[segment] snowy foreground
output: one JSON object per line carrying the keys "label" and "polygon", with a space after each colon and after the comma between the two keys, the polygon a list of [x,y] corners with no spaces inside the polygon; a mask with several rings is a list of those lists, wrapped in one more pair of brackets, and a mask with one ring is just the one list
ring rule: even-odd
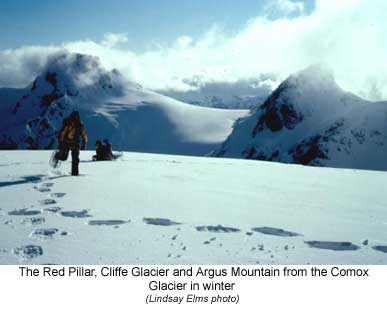
{"label": "snowy foreground", "polygon": [[115,162],[90,162],[92,152],[81,152],[80,177],[69,177],[70,162],[64,163],[58,171],[52,171],[48,166],[50,151],[0,151],[0,264],[7,264],[111,264],[307,264],[387,264],[387,172],[308,167],[256,161],[159,155],[138,153],[124,153],[122,160]]}

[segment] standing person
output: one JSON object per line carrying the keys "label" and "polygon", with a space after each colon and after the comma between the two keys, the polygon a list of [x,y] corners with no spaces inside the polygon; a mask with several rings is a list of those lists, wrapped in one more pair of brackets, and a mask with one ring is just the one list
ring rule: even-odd
{"label": "standing person", "polygon": [[[71,175],[75,176],[79,175],[79,171],[78,167],[79,163],[79,156],[80,150],[86,150],[87,144],[87,135],[83,125],[80,119],[79,111],[73,111],[69,117],[64,119],[62,128],[59,135],[59,151],[55,156],[55,160],[59,160],[63,161],[67,160],[70,151],[71,149],[72,164]],[[82,147],[79,146],[82,139]]]}

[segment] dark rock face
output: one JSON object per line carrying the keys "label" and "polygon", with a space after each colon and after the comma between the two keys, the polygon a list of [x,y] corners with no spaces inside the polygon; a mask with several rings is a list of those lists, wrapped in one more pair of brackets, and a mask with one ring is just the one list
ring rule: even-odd
{"label": "dark rock face", "polygon": [[322,146],[319,142],[320,142],[322,136],[319,134],[302,142],[296,145],[290,152],[292,155],[294,163],[305,165],[314,165],[313,162],[317,159],[326,159],[328,158],[327,154],[323,151]]}
{"label": "dark rock face", "polygon": [[45,79],[55,88],[53,89],[57,89],[57,75],[58,74],[54,73],[47,72],[45,76]]}
{"label": "dark rock face", "polygon": [[252,148],[249,148],[243,152],[243,155],[246,156],[244,157],[248,159],[252,159],[254,158],[256,154],[256,150],[255,147],[250,147]]}
{"label": "dark rock face", "polygon": [[301,113],[297,113],[291,104],[282,104],[280,108],[280,112],[282,117],[283,123],[286,128],[290,130],[295,128],[296,124],[301,122],[303,119],[303,117]]}
{"label": "dark rock face", "polygon": [[259,151],[259,153],[255,147],[250,147],[252,148],[248,148],[246,151],[242,152],[246,159],[251,159],[269,161],[276,161],[277,157],[278,159],[280,155],[280,152],[277,150],[268,155],[266,155],[263,151]]}
{"label": "dark rock face", "polygon": [[257,133],[263,131],[265,128],[265,126],[273,132],[280,131],[284,127],[290,130],[295,128],[296,125],[301,122],[304,118],[301,112],[297,112],[294,107],[292,103],[287,99],[286,93],[290,87],[290,86],[283,82],[263,104],[257,111],[261,111],[261,115],[258,119],[257,124],[253,130],[252,136],[255,137]]}
{"label": "dark rock face", "polygon": [[29,145],[27,149],[36,150],[42,148],[40,141],[41,138],[45,138],[49,140],[48,144],[43,148],[47,149],[51,149],[55,142],[57,133],[50,123],[46,117],[42,116],[28,121],[26,126],[29,132],[33,132],[25,138],[25,142]]}
{"label": "dark rock face", "polygon": [[56,92],[52,92],[52,93],[45,95],[44,94],[41,98],[41,105],[44,106],[50,106],[52,102],[53,102],[58,99],[64,96],[65,95]]}
{"label": "dark rock face", "polygon": [[263,115],[262,119],[267,127],[272,131],[275,132],[275,131],[279,131],[283,128],[283,124],[282,122],[279,114],[276,107],[274,107],[269,110]]}
{"label": "dark rock face", "polygon": [[41,106],[43,107],[47,107],[51,105],[51,103],[63,97],[64,97],[64,93],[63,93],[58,89],[57,80],[57,75],[56,73],[52,73],[48,71],[45,75],[45,79],[53,88],[52,92],[48,94],[43,95],[40,100],[41,102]]}
{"label": "dark rock face", "polygon": [[338,120],[320,135],[320,133],[312,137],[305,140],[298,144],[292,149],[288,153],[293,155],[292,156],[295,163],[306,165],[319,165],[315,160],[322,159],[329,159],[328,151],[324,149],[324,144],[333,142],[334,143],[341,142],[335,140],[334,136],[338,134],[340,130],[344,125],[344,120]]}
{"label": "dark rock face", "polygon": [[[258,117],[256,125],[252,132],[252,137],[255,138],[257,134],[267,129],[273,132],[278,132],[285,128],[288,130],[292,130],[300,123],[304,120],[303,114],[295,109],[294,105],[287,96],[287,91],[292,88],[291,84],[284,82],[269,97],[257,110]],[[281,154],[279,150],[273,149],[271,153],[266,153],[258,149],[260,146],[251,146],[242,152],[242,154],[245,158],[250,159],[270,161],[280,161]],[[309,147],[304,145],[299,145],[297,158],[301,161],[306,163],[311,157],[323,155],[314,147]]]}
{"label": "dark rock face", "polygon": [[18,149],[18,145],[10,137],[3,135],[4,136],[0,137],[0,150],[14,150]]}
{"label": "dark rock face", "polygon": [[1,141],[0,144],[0,150],[16,150],[18,149],[18,145],[16,144],[8,144],[4,142]]}

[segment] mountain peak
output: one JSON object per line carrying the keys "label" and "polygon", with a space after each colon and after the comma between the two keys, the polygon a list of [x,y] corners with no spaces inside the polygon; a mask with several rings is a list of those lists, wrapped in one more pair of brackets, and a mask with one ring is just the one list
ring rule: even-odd
{"label": "mountain peak", "polygon": [[284,83],[300,89],[311,88],[311,90],[329,90],[337,92],[341,90],[335,80],[333,70],[327,67],[320,64],[315,64],[317,65],[312,65],[300,71],[289,76],[289,77]]}
{"label": "mountain peak", "polygon": [[53,56],[48,60],[46,65],[45,70],[51,71],[71,73],[76,75],[81,74],[87,73],[94,70],[99,70],[101,66],[98,57],[76,53],[71,53],[63,52]]}
{"label": "mountain peak", "polygon": [[38,94],[54,91],[58,91],[62,93],[66,93],[71,96],[77,94],[80,89],[95,88],[99,88],[119,94],[123,91],[124,85],[128,83],[116,69],[108,71],[102,67],[98,57],[74,53],[63,52],[50,57],[42,72],[34,81],[32,85],[31,90]]}
{"label": "mountain peak", "polygon": [[319,78],[325,79],[334,80],[334,74],[332,69],[327,66],[325,66],[321,64],[313,64],[294,74],[293,75],[299,76],[312,77],[316,78],[321,77]]}

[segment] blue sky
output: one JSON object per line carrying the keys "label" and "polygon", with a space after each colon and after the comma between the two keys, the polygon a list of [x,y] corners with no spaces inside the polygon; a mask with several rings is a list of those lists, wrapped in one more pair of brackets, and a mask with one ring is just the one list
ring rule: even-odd
{"label": "blue sky", "polygon": [[[102,39],[105,33],[126,33],[128,38],[127,47],[137,51],[143,50],[155,43],[165,45],[172,43],[179,36],[188,35],[194,39],[199,37],[215,24],[223,28],[226,33],[232,35],[240,30],[249,19],[262,15],[270,0],[135,0],[68,0],[64,1],[44,0],[0,0],[0,7],[0,50],[28,45],[40,45],[59,44],[63,42],[87,39],[97,41]],[[305,3],[305,11],[310,12],[313,7],[314,0],[297,0]],[[272,18],[276,18],[276,12],[271,12]]]}
{"label": "blue sky", "polygon": [[88,54],[99,58],[102,68],[117,69],[127,78],[137,82],[149,89],[172,89],[178,91],[192,90],[193,81],[203,83],[233,83],[266,76],[262,82],[274,86],[290,74],[314,64],[323,64],[334,69],[335,75],[342,87],[366,98],[375,99],[387,98],[387,63],[384,59],[387,52],[386,36],[387,38],[387,0],[175,0],[93,0],[0,0],[0,87],[22,87],[28,85],[44,67],[50,57],[63,52]]}

